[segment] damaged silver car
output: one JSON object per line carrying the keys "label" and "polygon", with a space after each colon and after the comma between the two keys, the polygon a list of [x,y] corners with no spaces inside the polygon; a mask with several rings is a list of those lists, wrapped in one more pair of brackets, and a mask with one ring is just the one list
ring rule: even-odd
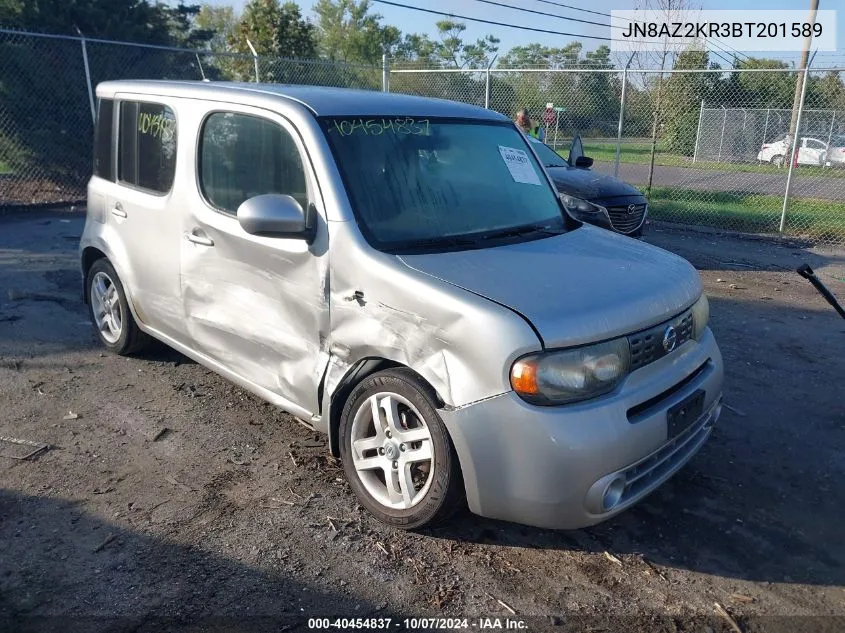
{"label": "damaged silver car", "polygon": [[118,354],[132,354],[156,338],[328,435],[331,452],[340,457],[351,488],[370,512],[389,525],[411,529],[442,519],[464,503],[479,515],[551,528],[576,528],[603,521],[637,502],[676,472],[704,444],[721,412],[722,358],[708,325],[709,309],[698,274],[685,260],[660,249],[577,222],[564,212],[549,176],[522,134],[502,115],[469,105],[400,95],[325,88],[253,84],[121,81],[99,84],[93,173],[81,250],[84,295],[103,346]]}

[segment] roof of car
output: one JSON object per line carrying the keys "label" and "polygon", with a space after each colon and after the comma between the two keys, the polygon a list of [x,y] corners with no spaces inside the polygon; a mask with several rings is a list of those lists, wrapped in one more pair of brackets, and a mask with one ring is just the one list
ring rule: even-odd
{"label": "roof of car", "polygon": [[389,114],[394,115],[466,118],[498,121],[509,120],[499,113],[476,106],[446,100],[375,91],[314,86],[254,83],[185,81],[120,80],[103,82],[97,86],[97,96],[109,98],[120,92],[204,98],[226,101],[238,101],[237,95],[267,96],[290,100],[300,103],[319,116],[348,116]]}

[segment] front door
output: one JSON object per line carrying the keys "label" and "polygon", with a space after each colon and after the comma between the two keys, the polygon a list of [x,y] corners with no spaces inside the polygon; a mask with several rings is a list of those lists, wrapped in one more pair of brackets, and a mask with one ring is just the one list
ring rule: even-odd
{"label": "front door", "polygon": [[[224,111],[209,111],[198,124],[196,149],[197,190],[184,214],[181,265],[181,288],[185,323],[193,346],[249,382],[275,393],[310,415],[318,412],[318,387],[327,363],[328,309],[328,235],[313,173],[296,130],[281,116],[254,107],[228,108]],[[313,205],[318,235],[310,245],[301,239],[261,237],[245,233],[235,215],[240,204],[248,198],[268,193],[289,194],[305,209]]]}

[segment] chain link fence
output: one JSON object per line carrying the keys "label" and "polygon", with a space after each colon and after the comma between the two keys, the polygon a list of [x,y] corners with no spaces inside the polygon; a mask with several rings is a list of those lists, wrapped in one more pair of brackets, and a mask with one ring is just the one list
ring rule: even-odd
{"label": "chain link fence", "polygon": [[229,53],[216,53],[88,39],[0,30],[0,208],[77,203],[84,200],[92,162],[94,88],[102,81],[117,79],[142,79],[255,81],[256,77],[265,82],[333,86],[378,90],[382,89],[382,68],[335,63],[317,60],[276,59]]}
{"label": "chain link fence", "polygon": [[523,108],[541,128],[546,142],[566,157],[572,137],[580,134],[596,171],[613,174],[640,188],[649,197],[651,218],[734,230],[804,237],[820,244],[845,245],[845,68],[802,71],[790,69],[722,70],[696,69],[667,71],[594,67],[462,70],[366,67],[315,60],[275,59],[0,30],[0,208],[83,201],[91,164],[93,87],[107,79],[168,79],[256,81],[364,88],[455,100],[497,110],[512,118]]}
{"label": "chain link fence", "polygon": [[540,125],[545,142],[567,157],[572,137],[580,134],[596,171],[613,174],[640,188],[649,197],[651,218],[746,232],[778,234],[806,238],[818,244],[845,245],[845,84],[842,79],[845,69],[835,68],[807,72],[807,89],[802,91],[803,73],[792,69],[655,71],[579,67],[558,69],[492,69],[488,71],[462,71],[434,69],[391,69],[391,90],[485,105],[513,118],[520,109],[526,109],[534,123]]}

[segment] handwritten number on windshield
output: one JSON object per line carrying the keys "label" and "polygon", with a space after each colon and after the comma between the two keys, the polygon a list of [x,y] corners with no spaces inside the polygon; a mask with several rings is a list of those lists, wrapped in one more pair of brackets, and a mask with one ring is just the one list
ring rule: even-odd
{"label": "handwritten number on windshield", "polygon": [[426,119],[415,119],[407,117],[394,119],[359,119],[333,120],[328,128],[328,132],[336,132],[343,136],[351,136],[357,133],[372,136],[379,136],[387,132],[403,135],[430,135],[430,121]]}

